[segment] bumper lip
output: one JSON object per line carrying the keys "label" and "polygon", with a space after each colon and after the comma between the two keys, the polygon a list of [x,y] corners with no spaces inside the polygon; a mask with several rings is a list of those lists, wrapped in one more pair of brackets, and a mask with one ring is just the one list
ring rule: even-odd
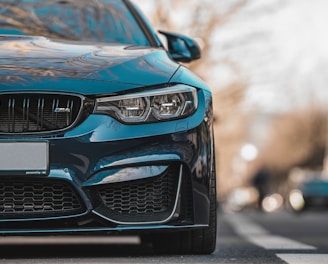
{"label": "bumper lip", "polygon": [[30,229],[26,230],[22,229],[9,230],[5,229],[0,229],[0,234],[5,235],[36,234],[69,234],[67,233],[83,234],[92,233],[94,236],[98,232],[103,235],[104,233],[117,232],[122,232],[139,233],[150,231],[159,232],[162,230],[182,230],[203,228],[209,226],[204,224],[182,225],[176,226],[163,224],[161,225],[141,225],[131,226],[133,225],[128,226],[106,227],[75,228],[59,229]]}
{"label": "bumper lip", "polygon": [[174,205],[171,214],[165,219],[158,221],[146,221],[148,222],[142,221],[131,221],[127,222],[123,221],[118,221],[111,218],[101,213],[101,210],[98,210],[96,209],[92,211],[93,213],[107,221],[112,222],[116,224],[129,225],[141,225],[158,224],[162,224],[167,222],[171,220],[174,216],[176,212],[179,200],[179,194],[181,189],[181,185],[183,172],[183,165],[180,165],[179,173],[179,177],[176,195]]}

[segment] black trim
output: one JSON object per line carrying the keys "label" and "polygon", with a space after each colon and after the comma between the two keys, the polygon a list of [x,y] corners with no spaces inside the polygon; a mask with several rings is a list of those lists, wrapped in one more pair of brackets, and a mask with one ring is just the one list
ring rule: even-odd
{"label": "black trim", "polygon": [[135,19],[138,24],[148,40],[151,46],[156,47],[163,47],[162,43],[160,41],[155,32],[148,23],[145,22],[145,20],[138,7],[128,0],[122,0]]}

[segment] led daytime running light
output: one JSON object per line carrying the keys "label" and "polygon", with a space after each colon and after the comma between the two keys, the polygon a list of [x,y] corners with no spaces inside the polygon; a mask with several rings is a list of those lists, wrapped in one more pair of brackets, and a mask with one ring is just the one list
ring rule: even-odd
{"label": "led daytime running light", "polygon": [[97,101],[95,113],[107,114],[119,120],[127,123],[156,122],[163,120],[171,120],[185,117],[192,114],[196,110],[198,105],[197,92],[195,88],[184,85],[176,85],[176,86],[155,90],[118,96],[98,98]]}

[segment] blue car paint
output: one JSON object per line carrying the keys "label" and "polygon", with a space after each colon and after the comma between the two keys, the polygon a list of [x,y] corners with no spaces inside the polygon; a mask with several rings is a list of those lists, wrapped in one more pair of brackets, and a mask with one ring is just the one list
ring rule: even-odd
{"label": "blue car paint", "polygon": [[[213,119],[211,95],[210,90],[203,81],[184,67],[171,60],[164,49],[160,47],[136,47],[124,45],[117,45],[109,47],[103,43],[95,44],[86,43],[80,44],[64,41],[55,41],[40,37],[0,36],[0,47],[8,45],[13,47],[10,51],[0,48],[0,92],[60,92],[77,94],[92,100],[99,96],[107,96],[161,88],[177,84],[185,84],[198,88],[198,109],[194,114],[186,118],[178,120],[138,125],[129,125],[121,123],[109,116],[98,114],[91,114],[81,123],[70,130],[39,137],[0,135],[0,140],[13,141],[35,140],[48,141],[50,146],[50,171],[46,178],[58,179],[72,183],[81,197],[86,208],[83,212],[68,216],[12,219],[0,219],[0,222],[12,223],[12,226],[0,227],[0,232],[4,234],[77,232],[147,230],[202,228],[208,226],[210,202],[209,198],[210,176],[213,172],[213,159],[212,155],[214,150],[212,125]],[[193,221],[188,223],[173,220],[165,224],[125,225],[115,224],[108,221],[107,227],[98,227],[62,225],[71,219],[75,223],[98,218],[99,214],[107,215],[91,188],[101,185],[101,181],[115,174],[114,172],[126,167],[144,168],[144,177],[156,177],[146,169],[153,165],[159,169],[176,163],[183,165],[191,179],[193,210]],[[47,227],[39,225],[34,228],[28,228],[20,223],[46,222],[59,223]],[[120,181],[129,181],[125,176]]]}
{"label": "blue car paint", "polygon": [[[147,47],[132,48],[126,45],[117,45],[109,47],[103,45],[67,43],[61,43],[52,41],[43,37],[16,36],[2,36],[0,39],[0,69],[1,91],[6,91],[6,87],[9,91],[20,90],[36,91],[41,88],[50,91],[60,91],[77,93],[90,95],[93,94],[105,94],[116,93],[139,87],[150,86],[168,83],[173,74],[177,71],[179,65],[170,60],[164,50],[160,48],[145,48]],[[12,47],[9,52],[4,48],[8,46]],[[27,54],[21,57],[22,52]]]}

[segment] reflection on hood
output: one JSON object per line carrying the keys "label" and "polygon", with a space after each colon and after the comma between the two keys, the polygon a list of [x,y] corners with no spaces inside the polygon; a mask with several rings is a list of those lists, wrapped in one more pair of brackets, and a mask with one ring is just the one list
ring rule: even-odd
{"label": "reflection on hood", "polygon": [[161,49],[140,47],[123,45],[111,45],[55,41],[42,37],[20,36],[3,36],[0,36],[0,77],[1,81],[12,82],[23,81],[24,77],[38,77],[67,78],[87,79],[109,81],[138,84],[145,84],[145,80],[151,75],[157,78],[156,83],[163,83],[168,82],[170,78],[176,70],[178,65],[169,59],[165,51]]}

